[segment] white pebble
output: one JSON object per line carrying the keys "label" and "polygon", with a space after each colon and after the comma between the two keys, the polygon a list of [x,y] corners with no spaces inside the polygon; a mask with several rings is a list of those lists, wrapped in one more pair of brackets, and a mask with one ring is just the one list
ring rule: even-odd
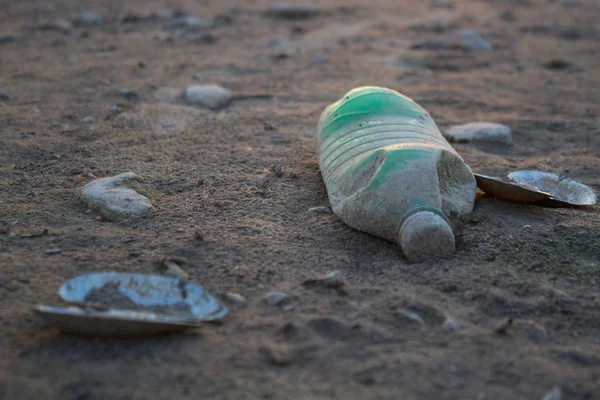
{"label": "white pebble", "polygon": [[489,142],[500,143],[508,146],[512,145],[512,138],[511,129],[507,126],[501,124],[488,122],[473,122],[461,125],[454,126],[445,131],[445,135],[451,142]]}
{"label": "white pebble", "polygon": [[131,172],[127,172],[116,176],[96,180],[85,185],[82,192],[83,197],[87,202],[89,207],[99,209],[118,217],[128,217],[141,215],[146,213],[152,206],[148,198],[125,186],[135,180],[135,174]]}
{"label": "white pebble", "polygon": [[241,305],[243,305],[247,303],[247,301],[245,297],[237,293],[230,292],[226,292],[226,293],[221,294],[221,298],[226,302],[230,304]]}
{"label": "white pebble", "polygon": [[217,110],[226,107],[231,99],[231,95],[230,91],[220,86],[213,84],[206,85],[194,85],[187,88],[185,95],[186,100],[188,104],[213,110]]}
{"label": "white pebble", "polygon": [[275,292],[270,292],[265,295],[264,299],[268,306],[276,306],[281,305],[287,300],[287,296],[285,293],[281,292],[273,291]]}
{"label": "white pebble", "polygon": [[561,400],[562,398],[562,393],[560,388],[554,388],[554,389],[547,393],[546,393],[542,399],[543,400]]}
{"label": "white pebble", "polygon": [[456,321],[453,319],[450,318],[446,319],[442,325],[442,329],[446,331],[451,332],[456,331],[458,327]]}

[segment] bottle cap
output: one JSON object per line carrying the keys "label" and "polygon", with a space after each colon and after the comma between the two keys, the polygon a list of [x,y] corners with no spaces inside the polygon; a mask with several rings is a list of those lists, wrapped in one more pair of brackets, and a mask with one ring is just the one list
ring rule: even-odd
{"label": "bottle cap", "polygon": [[432,259],[440,258],[448,256],[454,252],[455,244],[455,239],[451,228],[445,220],[441,216],[429,211],[418,211],[407,218],[401,225],[398,234],[398,242],[409,261],[417,263]]}

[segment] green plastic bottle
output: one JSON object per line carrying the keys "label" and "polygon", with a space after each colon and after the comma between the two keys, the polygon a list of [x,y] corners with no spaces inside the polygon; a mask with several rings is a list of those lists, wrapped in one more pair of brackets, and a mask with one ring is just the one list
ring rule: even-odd
{"label": "green plastic bottle", "polygon": [[327,107],[321,116],[318,126],[317,151],[322,175],[326,185],[332,210],[349,226],[399,244],[409,261],[416,262],[447,256],[454,251],[455,242],[451,224],[456,217],[472,211],[476,192],[476,181],[469,167],[444,138],[428,113],[411,99],[393,90],[377,87],[359,87],[348,92],[343,98]]}

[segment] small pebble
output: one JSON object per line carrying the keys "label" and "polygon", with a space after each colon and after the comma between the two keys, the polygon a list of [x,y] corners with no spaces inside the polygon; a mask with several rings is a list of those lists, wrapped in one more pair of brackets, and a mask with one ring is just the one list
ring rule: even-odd
{"label": "small pebble", "polygon": [[317,287],[334,288],[340,288],[344,286],[343,276],[340,270],[336,270],[328,273],[324,276],[320,278],[314,279],[305,280],[302,284],[303,286],[314,287],[319,286]]}
{"label": "small pebble", "polygon": [[44,253],[48,255],[56,255],[61,253],[61,249],[55,248],[53,249],[48,249],[44,250]]}
{"label": "small pebble", "polygon": [[137,93],[127,88],[120,88],[116,89],[116,94],[119,96],[124,98],[128,100],[136,100],[138,97]]}
{"label": "small pebble", "polygon": [[559,59],[553,59],[543,64],[543,65],[546,69],[555,70],[562,70],[577,71],[579,68],[570,62],[565,60]]}
{"label": "small pebble", "polygon": [[274,292],[270,292],[265,295],[264,300],[267,304],[267,305],[272,307],[282,305],[288,300],[288,298],[286,294],[282,292],[272,291]]}
{"label": "small pebble", "polygon": [[446,319],[442,325],[442,329],[445,331],[452,332],[456,331],[458,327],[456,321],[453,319],[450,318]]}
{"label": "small pebble", "polygon": [[36,114],[40,112],[37,108],[32,108],[27,111],[30,114]]}
{"label": "small pebble", "polygon": [[248,302],[247,301],[245,297],[239,294],[231,292],[225,292],[227,293],[222,293],[220,296],[223,301],[231,305],[244,305]]}
{"label": "small pebble", "polygon": [[167,20],[173,17],[174,15],[173,11],[166,9],[164,9],[160,8],[162,9],[157,9],[152,12],[151,17],[152,19],[157,20]]}
{"label": "small pebble", "polygon": [[295,19],[305,19],[309,18],[314,17],[319,13],[318,9],[310,5],[281,4],[269,7],[266,13],[269,16],[275,18],[292,20]]}
{"label": "small pebble", "polygon": [[119,21],[121,24],[134,23],[138,23],[144,21],[146,18],[138,14],[131,12],[127,12],[120,16]]}
{"label": "small pebble", "polygon": [[11,33],[1,36],[0,37],[0,44],[3,44],[12,43],[22,39],[22,35]]}
{"label": "small pebble", "polygon": [[317,207],[313,207],[308,209],[309,213],[310,212],[321,214],[332,214],[332,211],[330,207],[326,207],[321,206]]}
{"label": "small pebble", "polygon": [[230,91],[220,86],[213,84],[208,84],[206,85],[197,85],[191,86],[186,89],[185,96],[187,103],[191,105],[215,110],[221,109],[227,106],[231,98],[231,94]]}
{"label": "small pebble", "polygon": [[201,80],[202,78],[202,74],[200,73],[195,73],[192,77],[193,80]]}
{"label": "small pebble", "polygon": [[561,2],[564,6],[571,7],[577,7],[581,5],[580,0],[562,0]]}
{"label": "small pebble", "polygon": [[429,0],[428,2],[431,8],[454,8],[454,5],[452,1],[448,0]]}
{"label": "small pebble", "polygon": [[89,116],[85,116],[82,120],[83,123],[90,123],[95,121],[94,117]]}
{"label": "small pebble", "polygon": [[194,232],[194,239],[198,241],[204,241],[205,237],[205,234],[201,228],[196,228]]}
{"label": "small pebble", "polygon": [[473,30],[461,30],[456,35],[462,40],[462,47],[466,50],[477,52],[487,52],[492,50],[492,45],[487,41],[477,32]]}
{"label": "small pebble", "polygon": [[184,279],[189,279],[189,273],[182,268],[178,263],[168,260],[164,262],[164,264],[166,268],[166,274],[177,278]]}
{"label": "small pebble", "polygon": [[286,366],[290,364],[295,361],[299,357],[299,353],[289,346],[285,345],[270,344],[270,345],[261,347],[261,350],[267,357],[269,361],[273,364],[277,366]]}
{"label": "small pebble", "polygon": [[267,48],[275,50],[287,50],[288,46],[288,45],[285,41],[279,40],[270,40],[266,45]]}
{"label": "small pebble", "polygon": [[211,33],[203,32],[205,33],[201,33],[189,38],[190,43],[196,44],[199,45],[211,45],[216,43],[216,38]]}
{"label": "small pebble", "polygon": [[328,58],[321,54],[315,54],[314,56],[313,54],[312,61],[311,59],[312,64],[319,65],[327,64],[328,62]]}
{"label": "small pebble", "polygon": [[547,393],[543,396],[542,400],[561,400],[562,398],[562,393],[561,389],[557,387],[557,388],[552,389],[551,391]]}
{"label": "small pebble", "polygon": [[511,318],[507,318],[496,325],[493,329],[495,333],[502,335],[507,334],[512,327],[513,325],[513,319]]}
{"label": "small pebble", "polygon": [[218,14],[214,17],[213,22],[215,26],[229,25],[233,24],[234,20],[232,16],[228,13],[227,12],[223,12]]}
{"label": "small pebble", "polygon": [[496,123],[486,122],[474,122],[461,125],[453,126],[445,131],[445,136],[452,142],[491,142],[500,143],[508,146],[512,145],[512,135],[511,130],[508,126]]}
{"label": "small pebble", "polygon": [[424,326],[425,324],[424,320],[417,314],[416,313],[405,310],[397,310],[395,315],[399,318],[402,318],[410,322],[418,323],[419,325]]}
{"label": "small pebble", "polygon": [[166,29],[168,30],[172,30],[190,32],[194,32],[211,28],[212,24],[210,21],[200,19],[194,16],[189,15],[185,15],[174,18],[167,26]]}
{"label": "small pebble", "polygon": [[74,26],[78,27],[87,26],[94,26],[101,25],[103,21],[103,17],[96,13],[88,11],[80,13],[74,15],[72,21]]}
{"label": "small pebble", "polygon": [[421,50],[445,50],[450,48],[452,46],[448,40],[439,38],[433,38],[431,39],[426,39],[423,41],[412,46],[411,48]]}
{"label": "small pebble", "polygon": [[73,26],[71,22],[67,20],[63,19],[57,19],[54,23],[54,27],[58,30],[66,34],[71,32],[73,30]]}
{"label": "small pebble", "polygon": [[531,225],[524,225],[520,228],[525,229],[530,229],[531,227]]}

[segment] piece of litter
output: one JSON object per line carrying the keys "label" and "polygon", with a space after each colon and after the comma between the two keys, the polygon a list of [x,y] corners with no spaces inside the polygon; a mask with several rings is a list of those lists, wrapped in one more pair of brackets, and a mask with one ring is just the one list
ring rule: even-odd
{"label": "piece of litter", "polygon": [[171,277],[139,274],[109,272],[111,273],[93,273],[77,277],[63,283],[59,290],[60,297],[71,305],[67,307],[38,306],[33,309],[49,323],[64,332],[100,336],[133,336],[150,335],[178,331],[192,327],[197,327],[199,322],[222,319],[228,312],[227,308],[211,294],[196,284]]}
{"label": "piece of litter", "polygon": [[552,197],[549,202],[559,205],[587,206],[596,204],[597,198],[596,194],[590,187],[568,178],[551,173],[532,170],[514,171],[507,176],[515,182],[522,185],[528,185],[537,189],[537,190],[549,193]]}

